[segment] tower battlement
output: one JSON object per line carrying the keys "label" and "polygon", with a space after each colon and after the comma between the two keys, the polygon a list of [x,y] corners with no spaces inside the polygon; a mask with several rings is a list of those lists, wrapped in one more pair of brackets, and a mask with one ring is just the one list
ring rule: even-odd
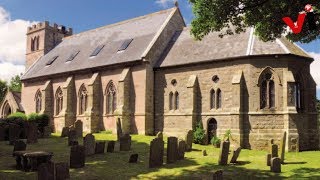
{"label": "tower battlement", "polygon": [[69,36],[73,34],[73,29],[71,28],[66,28],[65,26],[61,25],[59,25],[55,23],[52,25],[47,21],[43,22],[41,22],[37,24],[31,25],[33,26],[28,27],[27,31],[27,35],[44,29],[48,29],[58,33],[65,34],[67,36]]}

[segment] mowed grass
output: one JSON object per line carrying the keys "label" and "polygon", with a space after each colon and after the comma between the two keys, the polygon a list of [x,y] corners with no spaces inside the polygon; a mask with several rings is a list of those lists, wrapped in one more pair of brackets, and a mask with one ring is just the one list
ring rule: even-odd
{"label": "mowed grass", "polygon": [[[106,179],[204,179],[209,179],[210,174],[216,170],[223,169],[225,179],[276,179],[289,178],[296,179],[305,178],[320,179],[320,151],[315,151],[295,153],[286,153],[286,164],[282,166],[282,173],[279,174],[271,173],[266,165],[266,156],[267,152],[263,151],[247,150],[242,150],[238,160],[240,164],[234,165],[230,165],[223,167],[217,165],[218,160],[219,150],[211,146],[193,145],[193,151],[185,153],[185,160],[178,161],[173,164],[165,164],[160,168],[148,168],[149,143],[155,137],[138,135],[132,135],[132,150],[128,152],[124,152],[106,153],[102,155],[96,155],[86,158],[86,164],[84,168],[70,170],[71,179],[81,180]],[[24,172],[15,170],[15,160],[12,156],[13,146],[7,145],[7,142],[0,142],[0,180],[37,179],[37,174],[33,172]],[[54,153],[53,161],[58,162],[69,162],[70,147],[67,146],[67,138],[61,138],[55,133],[51,138],[45,139],[39,139],[39,144],[27,145],[27,150],[39,150],[50,151]],[[94,134],[97,140],[107,141],[116,139],[116,135],[104,134]],[[136,164],[128,164],[129,156],[134,153],[139,153],[139,162]],[[208,156],[202,156],[202,150],[206,149]],[[229,159],[232,157],[230,153]],[[79,141],[82,145],[82,140]]]}

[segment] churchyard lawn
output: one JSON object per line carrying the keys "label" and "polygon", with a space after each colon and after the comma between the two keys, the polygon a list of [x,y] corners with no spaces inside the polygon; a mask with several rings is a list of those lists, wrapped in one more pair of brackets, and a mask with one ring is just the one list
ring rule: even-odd
{"label": "churchyard lawn", "polygon": [[[119,152],[100,154],[88,157],[86,157],[86,163],[84,168],[76,169],[70,169],[70,173],[71,179],[82,179],[86,180],[95,179],[185,179],[195,179],[208,178],[212,172],[223,168],[225,179],[248,179],[265,178],[280,179],[285,177],[296,178],[312,178],[316,179],[320,178],[320,151],[315,151],[296,153],[286,153],[286,164],[282,166],[282,173],[278,174],[270,172],[270,168],[266,164],[266,151],[246,150],[242,150],[238,159],[239,163],[235,165],[230,164],[223,167],[217,165],[219,153],[219,149],[217,149],[212,146],[193,145],[193,151],[185,153],[185,160],[178,161],[170,165],[165,164],[160,168],[148,168],[149,143],[154,137],[143,136],[139,135],[132,135],[132,150],[125,152]],[[37,174],[33,172],[26,173],[15,169],[15,161],[12,155],[13,146],[9,146],[7,142],[0,142],[0,179],[10,180],[29,179],[36,180]],[[67,138],[61,138],[59,134],[54,134],[50,139],[39,139],[37,144],[27,144],[27,150],[42,150],[54,153],[53,162],[69,162],[69,158],[70,148],[67,144]],[[103,140],[105,141],[112,140],[116,140],[116,135],[102,133],[94,135],[97,141]],[[129,156],[135,153],[139,154],[139,159],[137,164],[128,164]],[[202,156],[202,150],[207,150],[208,156]],[[232,155],[233,154],[229,154],[229,162]],[[79,139],[81,145],[83,141]]]}

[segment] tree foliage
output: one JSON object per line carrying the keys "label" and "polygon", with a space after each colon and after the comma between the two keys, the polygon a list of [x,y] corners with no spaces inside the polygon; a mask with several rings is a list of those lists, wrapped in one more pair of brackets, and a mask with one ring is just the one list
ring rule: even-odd
{"label": "tree foliage", "polygon": [[21,92],[22,85],[20,75],[15,75],[17,76],[12,77],[10,81],[10,84],[9,89],[12,91],[17,92]]}
{"label": "tree foliage", "polygon": [[[294,21],[296,21],[299,13],[304,10],[305,5],[310,4],[315,8],[320,8],[320,1],[316,0],[285,0],[281,1],[275,0],[189,0],[193,6],[194,18],[191,24],[192,25],[191,32],[195,37],[196,39],[200,40],[209,33],[215,31],[223,32],[219,35],[222,37],[225,35],[230,35],[243,32],[247,27],[255,27],[255,33],[262,41],[270,41],[281,37],[287,30],[287,26],[282,19],[284,17],[289,17]],[[297,34],[288,33],[287,38],[295,42],[299,41],[303,43],[307,43],[319,37],[320,29],[310,31],[305,20],[305,22],[301,33]]]}
{"label": "tree foliage", "polygon": [[4,81],[0,80],[0,104],[4,98],[5,94],[6,96],[7,89],[7,85],[6,81]]}

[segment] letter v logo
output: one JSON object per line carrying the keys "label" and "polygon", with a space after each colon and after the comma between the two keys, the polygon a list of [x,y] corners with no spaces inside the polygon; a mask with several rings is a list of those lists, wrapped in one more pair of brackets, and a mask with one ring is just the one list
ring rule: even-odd
{"label": "letter v logo", "polygon": [[292,21],[290,17],[285,17],[281,19],[292,29],[293,33],[297,34],[301,32],[304,22],[306,15],[307,14],[301,13],[303,14],[299,14],[298,19],[296,23],[296,24]]}

